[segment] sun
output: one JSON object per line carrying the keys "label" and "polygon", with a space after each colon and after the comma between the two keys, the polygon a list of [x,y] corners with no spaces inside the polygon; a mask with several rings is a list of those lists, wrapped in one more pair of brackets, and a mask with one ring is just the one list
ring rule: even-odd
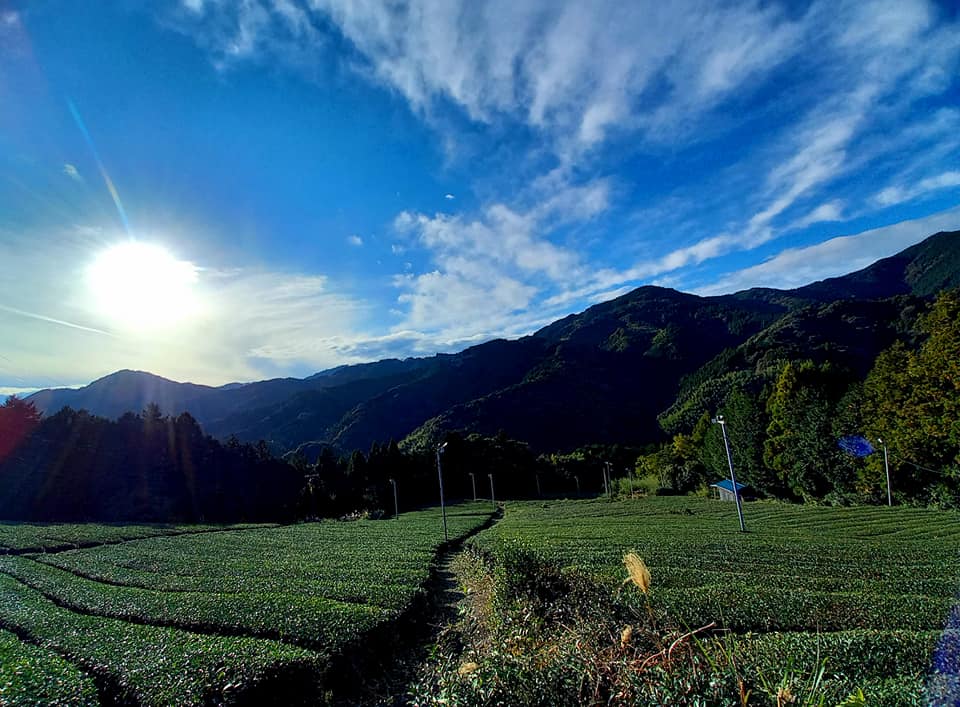
{"label": "sun", "polygon": [[189,317],[197,311],[198,302],[195,287],[198,280],[198,268],[190,262],[180,260],[160,245],[132,240],[114,245],[101,252],[89,266],[86,273],[87,283],[98,312],[124,328],[147,332],[167,328]]}

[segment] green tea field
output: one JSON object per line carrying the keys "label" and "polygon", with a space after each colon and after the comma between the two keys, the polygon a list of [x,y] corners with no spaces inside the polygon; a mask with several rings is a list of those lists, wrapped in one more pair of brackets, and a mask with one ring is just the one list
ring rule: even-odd
{"label": "green tea field", "polygon": [[685,632],[716,622],[710,634],[721,636],[742,680],[759,705],[763,684],[782,682],[785,674],[792,672],[797,682],[817,682],[817,693],[838,702],[860,688],[869,704],[955,704],[949,690],[956,689],[960,640],[956,600],[960,584],[960,515],[954,512],[882,507],[831,508],[759,502],[744,505],[748,533],[738,533],[734,504],[691,498],[651,498],[621,502],[581,501],[510,503],[501,522],[469,541],[472,546],[496,559],[514,544],[547,565],[583,575],[610,589],[611,598],[636,608],[636,616],[644,617],[646,596],[631,587],[620,587],[626,575],[624,553],[634,552],[644,560],[651,574],[650,606],[661,619]]}
{"label": "green tea field", "polygon": [[[366,641],[382,634],[416,603],[444,537],[438,509],[403,514],[395,520],[308,523],[281,527],[242,527],[213,532],[208,528],[85,526],[3,526],[3,545],[23,553],[0,555],[0,704],[285,704],[322,701],[336,679],[346,680]],[[475,531],[491,518],[490,505],[464,505],[447,510],[452,541]],[[108,543],[69,551],[62,547],[99,543]],[[62,551],[24,552],[48,547]]]}

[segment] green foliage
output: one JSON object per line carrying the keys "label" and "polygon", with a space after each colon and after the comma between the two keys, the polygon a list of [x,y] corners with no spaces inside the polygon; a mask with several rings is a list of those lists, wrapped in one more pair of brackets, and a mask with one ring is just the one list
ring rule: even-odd
{"label": "green foliage", "polygon": [[[862,396],[863,418],[871,436],[883,438],[888,447],[894,472],[893,487],[899,495],[932,501],[937,493],[950,504],[960,498],[960,362],[960,291],[943,292],[921,320],[921,330],[927,337],[915,352],[899,343],[880,355],[864,384]],[[881,482],[882,459],[878,456],[864,472],[861,484],[868,490],[876,489]]]}
{"label": "green foliage", "polygon": [[846,389],[845,375],[828,364],[818,366],[809,360],[800,363],[787,362],[781,369],[767,404],[767,412],[770,420],[763,448],[763,461],[778,474],[782,483],[796,495],[808,499],[821,498],[830,491],[848,487],[852,480],[844,477],[848,467],[837,463],[840,457],[833,431],[833,424],[837,402]]}
{"label": "green foliage", "polygon": [[25,643],[9,632],[0,630],[0,704],[30,707],[81,707],[99,705],[96,688],[91,679],[54,652]]}
{"label": "green foliage", "polygon": [[709,420],[704,416],[690,435],[676,434],[671,443],[664,445],[657,451],[638,457],[636,463],[636,474],[642,478],[656,478],[659,489],[682,493],[691,491],[709,482],[711,478],[711,467],[704,449],[704,441],[709,429]]}
{"label": "green foliage", "polygon": [[275,703],[296,699],[299,690],[316,680],[320,662],[316,654],[298,648],[260,639],[210,636],[154,626],[143,626],[101,617],[78,614],[62,608],[7,575],[0,575],[0,626],[12,628],[47,650],[52,650],[104,678],[111,685],[112,699],[133,700],[142,705],[202,704],[218,697],[226,704],[234,703],[263,683],[271,683]]}
{"label": "green foliage", "polygon": [[[200,632],[212,632],[273,638],[314,648],[330,654],[352,641],[387,618],[387,612],[374,606],[348,603],[306,593],[278,592],[169,592],[143,588],[110,585],[76,576],[69,572],[22,557],[0,558],[0,571],[53,599],[61,606],[84,613],[91,613],[141,623],[177,627]],[[410,593],[411,587],[391,587],[402,598],[404,588]]]}
{"label": "green foliage", "polygon": [[[309,702],[326,686],[331,662],[358,653],[365,638],[381,630],[416,603],[444,537],[438,508],[404,514],[392,521],[323,522],[280,527],[253,527],[241,530],[149,536],[173,528],[103,527],[24,526],[23,547],[38,541],[37,529],[48,528],[57,544],[67,537],[110,539],[144,536],[134,540],[69,551],[0,557],[0,625],[94,672],[106,686],[109,699],[145,704],[266,703],[283,704]],[[488,504],[469,504],[450,507],[447,514],[450,538],[456,541],[485,523],[494,511]],[[16,526],[6,526],[16,541]]]}
{"label": "green foliage", "polygon": [[144,525],[76,524],[0,523],[0,553],[57,552],[70,549],[122,542],[146,537],[213,532],[228,529],[239,529],[257,527],[271,527],[267,525],[233,525],[229,526],[207,525],[178,525],[156,524]]}

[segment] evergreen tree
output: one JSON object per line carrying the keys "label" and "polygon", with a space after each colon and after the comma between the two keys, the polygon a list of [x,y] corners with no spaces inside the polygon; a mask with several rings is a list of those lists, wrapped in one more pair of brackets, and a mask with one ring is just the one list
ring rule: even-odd
{"label": "evergreen tree", "polygon": [[10,395],[0,409],[0,462],[12,454],[25,439],[40,423],[41,416],[32,402],[27,402]]}

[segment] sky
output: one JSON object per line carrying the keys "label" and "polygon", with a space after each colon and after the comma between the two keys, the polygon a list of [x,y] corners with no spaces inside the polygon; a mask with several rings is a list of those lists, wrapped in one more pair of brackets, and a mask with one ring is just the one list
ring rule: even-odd
{"label": "sky", "polygon": [[943,230],[960,229],[960,10],[954,0],[821,0],[806,2],[503,0],[113,0],[85,4],[68,0],[0,1],[0,393],[80,385],[124,367],[211,385],[281,376],[301,376],[344,363],[455,351],[495,337],[518,338],[560,317],[649,283],[710,296],[755,286],[788,288],[855,270]]}

